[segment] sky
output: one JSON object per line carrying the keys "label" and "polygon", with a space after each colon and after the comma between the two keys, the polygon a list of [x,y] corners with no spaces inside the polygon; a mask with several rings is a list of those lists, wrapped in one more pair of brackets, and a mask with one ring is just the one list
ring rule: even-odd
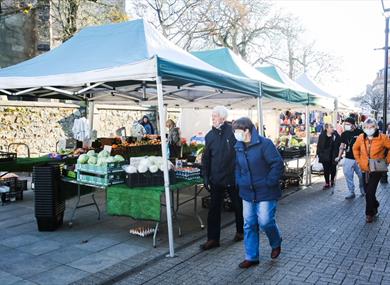
{"label": "sky", "polygon": [[[276,9],[280,9],[285,13],[292,14],[298,17],[306,30],[304,37],[310,41],[315,39],[318,49],[329,53],[341,59],[339,70],[335,79],[321,82],[322,88],[333,95],[349,98],[359,95],[365,90],[367,84],[371,84],[375,78],[378,71],[384,67],[384,50],[374,50],[384,46],[385,37],[384,33],[385,27],[385,20],[382,11],[381,0],[270,0],[274,5]],[[129,4],[132,0],[126,0]]]}
{"label": "sky", "polygon": [[358,95],[364,91],[367,84],[371,84],[375,78],[377,71],[383,68],[384,64],[384,51],[374,49],[383,47],[385,40],[385,21],[380,0],[272,0],[276,7],[281,8],[284,12],[293,14],[298,17],[307,31],[305,35],[308,39],[316,41],[319,49],[326,51],[342,59],[339,69],[337,80],[333,81],[326,81],[322,82],[322,87],[330,93],[348,98]]}

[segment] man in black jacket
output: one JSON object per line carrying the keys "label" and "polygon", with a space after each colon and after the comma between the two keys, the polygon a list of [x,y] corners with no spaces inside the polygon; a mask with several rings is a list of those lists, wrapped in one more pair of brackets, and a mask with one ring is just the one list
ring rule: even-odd
{"label": "man in black jacket", "polygon": [[226,122],[227,114],[227,109],[222,106],[218,106],[213,109],[212,116],[212,128],[208,133],[205,138],[206,145],[202,160],[204,183],[205,187],[209,190],[211,199],[209,209],[207,222],[208,238],[207,242],[201,245],[201,249],[206,250],[219,246],[220,237],[221,215],[222,204],[224,199],[225,191],[229,194],[235,212],[236,222],[236,234],[233,241],[239,241],[243,240],[243,223],[242,202],[235,184],[235,152],[234,147],[236,140],[231,125]]}

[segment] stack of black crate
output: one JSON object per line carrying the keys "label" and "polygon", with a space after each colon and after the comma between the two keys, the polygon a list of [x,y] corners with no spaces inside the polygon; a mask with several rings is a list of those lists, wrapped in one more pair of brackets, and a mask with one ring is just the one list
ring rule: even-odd
{"label": "stack of black crate", "polygon": [[61,196],[60,186],[61,172],[59,164],[50,164],[48,165],[34,167],[33,172],[34,187],[35,191],[34,197],[35,215],[39,231],[54,231],[63,223],[63,219],[65,208],[65,199]]}

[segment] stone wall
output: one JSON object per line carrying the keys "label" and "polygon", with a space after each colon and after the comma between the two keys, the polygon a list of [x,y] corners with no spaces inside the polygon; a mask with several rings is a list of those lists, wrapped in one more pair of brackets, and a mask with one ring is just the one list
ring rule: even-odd
{"label": "stone wall", "polygon": [[[20,102],[14,104],[6,102],[2,102],[0,108],[0,150],[6,150],[9,143],[25,143],[30,147],[31,156],[36,156],[50,152],[55,151],[56,142],[61,138],[71,136],[71,129],[73,125],[74,116],[73,114],[80,106],[71,104],[30,102],[28,104]],[[26,155],[25,147],[20,146],[18,149],[18,155]]]}
{"label": "stone wall", "polygon": [[[80,109],[79,105],[53,102],[34,102],[12,101],[0,101],[0,150],[5,151],[10,143],[24,143],[28,144],[30,148],[31,156],[38,156],[55,151],[57,141],[62,138],[72,138],[71,131],[75,117],[74,115],[75,111]],[[97,132],[98,137],[110,137],[118,128],[125,127],[129,136],[130,134],[130,128],[133,121],[141,118],[145,115],[149,115],[156,127],[155,117],[156,113],[147,109],[107,105],[96,105],[94,113],[94,128]],[[168,112],[168,118],[177,121],[179,113],[177,110]],[[18,155],[22,156],[27,154],[23,146],[21,146],[17,149]]]}

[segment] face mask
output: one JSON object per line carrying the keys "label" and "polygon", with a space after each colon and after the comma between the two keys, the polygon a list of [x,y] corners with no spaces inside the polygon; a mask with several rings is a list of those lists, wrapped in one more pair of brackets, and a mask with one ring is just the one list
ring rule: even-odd
{"label": "face mask", "polygon": [[345,128],[344,126],[345,131],[350,131],[352,129],[351,125],[345,125]]}
{"label": "face mask", "polygon": [[240,142],[244,141],[244,134],[241,132],[235,132],[234,135],[237,141],[242,141]]}
{"label": "face mask", "polygon": [[372,137],[374,135],[375,131],[375,129],[364,129],[364,132],[368,137]]}

